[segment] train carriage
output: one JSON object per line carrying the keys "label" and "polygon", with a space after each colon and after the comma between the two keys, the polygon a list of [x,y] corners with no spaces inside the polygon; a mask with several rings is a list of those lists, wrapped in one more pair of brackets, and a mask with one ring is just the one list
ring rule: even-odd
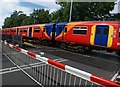
{"label": "train carriage", "polygon": [[16,29],[15,28],[11,28],[11,35],[15,36],[16,34]]}
{"label": "train carriage", "polygon": [[64,44],[65,47],[65,44],[70,45],[76,45],[74,46],[78,45],[81,48],[88,49],[88,47],[92,47],[96,48],[107,49],[109,51],[117,50],[118,52],[120,49],[120,37],[119,33],[120,27],[119,22],[71,22],[65,25],[67,26],[64,28],[64,32],[62,32],[62,34],[55,39],[58,40],[56,39],[61,39],[61,40]]}

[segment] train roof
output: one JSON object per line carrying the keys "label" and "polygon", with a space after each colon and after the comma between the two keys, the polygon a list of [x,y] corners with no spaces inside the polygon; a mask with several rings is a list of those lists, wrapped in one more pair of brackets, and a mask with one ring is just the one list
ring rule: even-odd
{"label": "train roof", "polygon": [[120,21],[82,21],[84,22],[80,21],[82,22],[70,22],[66,25],[70,25],[75,24],[75,25],[79,24],[86,25],[90,25],[103,24],[104,25],[105,24],[118,25],[120,24]]}
{"label": "train roof", "polygon": [[[112,24],[112,25],[116,25],[116,24],[119,26],[120,26],[120,21],[78,21],[78,22],[76,21],[76,22],[62,22],[62,23],[51,23],[49,24],[49,23],[48,24],[33,24],[34,25],[18,26],[18,27],[12,27],[12,28],[4,28],[9,30],[9,29],[14,29],[14,28],[27,28],[27,27],[33,27],[33,26],[41,26],[41,25],[45,25],[45,26],[53,26],[54,24],[56,24],[56,25],[80,24],[80,23],[84,25],[84,24],[87,24],[87,25],[99,24],[100,23],[100,24]],[[119,24],[119,25],[118,25]]]}
{"label": "train roof", "polygon": [[20,28],[18,27],[23,28],[36,26],[39,26],[39,24],[36,24],[32,25],[28,25],[24,26],[14,27],[12,28]]}
{"label": "train roof", "polygon": [[78,21],[74,22],[69,22],[72,23],[81,23],[79,22],[86,23],[120,23],[120,21]]}
{"label": "train roof", "polygon": [[69,22],[63,22],[62,23],[58,23],[55,25],[65,25]]}
{"label": "train roof", "polygon": [[45,24],[45,26],[52,26],[56,23],[48,23],[50,24]]}

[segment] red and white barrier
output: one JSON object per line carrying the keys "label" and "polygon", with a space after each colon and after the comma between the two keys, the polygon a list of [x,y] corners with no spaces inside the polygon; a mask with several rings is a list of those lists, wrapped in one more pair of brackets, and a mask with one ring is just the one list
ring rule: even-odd
{"label": "red and white barrier", "polygon": [[5,40],[4,43],[1,39],[1,42],[5,44],[6,45],[7,45],[12,48],[16,49],[16,50],[21,52],[29,56],[31,56],[36,59],[46,63],[53,66],[63,70],[69,73],[74,75],[83,79],[97,84],[108,87],[120,87],[120,85],[115,83],[116,82],[113,82],[109,80],[103,78],[89,73],[75,68],[61,63],[57,62],[54,61],[45,57],[42,57],[42,56],[29,51],[28,51],[16,46],[12,46],[14,45],[7,43]]}
{"label": "red and white barrier", "polygon": [[116,83],[120,84],[120,76],[119,74],[115,80]]}

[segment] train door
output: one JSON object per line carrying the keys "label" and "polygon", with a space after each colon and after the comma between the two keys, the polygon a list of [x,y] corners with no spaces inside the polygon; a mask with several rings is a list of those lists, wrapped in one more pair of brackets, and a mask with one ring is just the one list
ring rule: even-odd
{"label": "train door", "polygon": [[97,25],[99,26],[96,26],[95,40],[95,44],[94,42],[95,45],[103,46],[107,46],[108,38],[109,30],[109,26]]}
{"label": "train door", "polygon": [[44,36],[46,29],[45,25],[43,28],[42,37],[43,40],[45,38],[45,34]]}
{"label": "train door", "polygon": [[19,35],[19,28],[17,28],[16,35]]}
{"label": "train door", "polygon": [[56,27],[55,26],[57,25],[53,24],[53,28],[51,28],[52,30],[52,40],[54,40],[56,35],[56,33],[55,30],[56,32]]}
{"label": "train door", "polygon": [[29,37],[32,37],[32,27],[30,27],[29,30]]}
{"label": "train door", "polygon": [[[64,40],[64,34],[66,33],[64,32],[65,31],[65,27],[66,27],[67,22],[60,23],[56,24],[56,40],[60,40],[61,41],[61,40]],[[59,38],[59,39],[58,39]],[[61,39],[60,39],[61,38]]]}
{"label": "train door", "polygon": [[67,26],[65,26],[64,29],[64,31],[62,35],[62,40],[67,40],[67,33],[66,35],[67,31]]}

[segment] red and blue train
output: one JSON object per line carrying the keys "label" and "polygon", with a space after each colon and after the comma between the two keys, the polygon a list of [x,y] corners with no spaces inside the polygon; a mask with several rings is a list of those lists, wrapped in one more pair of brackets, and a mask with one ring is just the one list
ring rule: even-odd
{"label": "red and blue train", "polygon": [[11,35],[16,36],[14,35],[22,36],[27,40],[36,40],[41,42],[39,43],[49,44],[47,45],[53,44],[59,46],[66,49],[70,48],[75,49],[82,53],[86,52],[90,52],[93,49],[103,49],[109,52],[116,52],[117,55],[120,55],[120,22],[118,21],[86,21],[82,22],[72,22],[66,23],[68,22],[61,23],[57,23],[43,24],[39,24],[23,26],[9,28],[3,29],[0,32],[1,34],[6,35]]}

